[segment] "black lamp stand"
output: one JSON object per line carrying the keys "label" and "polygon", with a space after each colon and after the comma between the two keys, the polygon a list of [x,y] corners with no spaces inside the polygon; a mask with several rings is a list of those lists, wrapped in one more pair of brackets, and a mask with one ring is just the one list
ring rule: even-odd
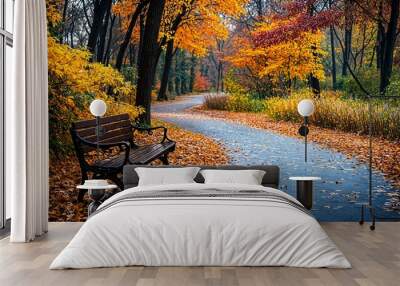
{"label": "black lamp stand", "polygon": [[96,149],[98,159],[100,159],[100,145],[99,147],[100,141],[100,136],[104,135],[103,134],[103,127],[102,129],[100,120],[101,118],[100,116],[96,116],[96,131],[97,151]]}
{"label": "black lamp stand", "polygon": [[308,145],[307,138],[308,133],[309,135],[309,130],[308,126],[309,124],[309,120],[307,116],[305,118],[304,116],[304,121],[302,125],[299,129],[298,131],[300,135],[304,137],[305,141],[305,162],[307,162],[307,147],[308,149],[307,143]]}
{"label": "black lamp stand", "polygon": [[[375,99],[394,99],[398,100],[400,98],[396,96],[388,96],[382,95],[374,96],[370,95],[368,98],[369,125],[368,127],[369,145],[369,174],[368,199],[368,203],[361,205],[361,217],[359,222],[362,226],[365,220],[365,211],[369,210],[371,218],[371,222],[370,229],[375,230],[376,219],[377,219],[376,213],[376,209],[373,204],[373,184],[372,180],[373,172],[373,142],[372,109],[372,101]],[[392,219],[379,218],[381,220],[390,220]],[[397,220],[399,219],[394,219]]]}
{"label": "black lamp stand", "polygon": [[362,204],[361,207],[361,217],[359,223],[360,225],[364,224],[365,215],[365,211],[369,210],[372,222],[373,223],[369,226],[371,230],[375,230],[376,217],[376,213],[375,208],[373,205],[372,198],[373,194],[372,179],[372,158],[373,154],[372,147],[372,135],[373,137],[372,130],[372,99],[376,96],[369,96],[368,99],[368,103],[369,123],[368,127],[369,145],[369,165],[368,194],[368,203],[366,204]]}

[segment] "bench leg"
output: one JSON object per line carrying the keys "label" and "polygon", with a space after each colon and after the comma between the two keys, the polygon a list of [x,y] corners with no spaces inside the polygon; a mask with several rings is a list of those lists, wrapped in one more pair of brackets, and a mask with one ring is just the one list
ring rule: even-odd
{"label": "bench leg", "polygon": [[124,190],[124,186],[122,181],[121,180],[118,176],[117,174],[113,175],[112,175],[108,178],[111,180],[119,187],[121,191]]}
{"label": "bench leg", "polygon": [[160,158],[160,159],[164,165],[169,165],[168,154],[168,153],[164,155]]}
{"label": "bench leg", "polygon": [[[79,201],[77,202],[82,202],[85,194],[87,191],[88,190],[80,189],[78,195],[77,200]],[[82,171],[82,173],[81,184],[83,185],[88,178],[88,176],[86,172]]]}
{"label": "bench leg", "polygon": [[78,199],[77,197],[78,202],[83,202],[84,195],[86,194],[87,190],[83,189],[80,189],[78,195]]}

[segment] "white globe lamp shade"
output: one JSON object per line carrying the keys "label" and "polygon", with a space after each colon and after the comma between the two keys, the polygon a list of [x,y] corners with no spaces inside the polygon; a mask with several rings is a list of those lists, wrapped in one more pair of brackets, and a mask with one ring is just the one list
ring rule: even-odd
{"label": "white globe lamp shade", "polygon": [[102,116],[106,113],[107,107],[106,103],[103,100],[97,99],[93,101],[92,101],[90,105],[90,110],[91,114],[97,117],[101,117]]}
{"label": "white globe lamp shade", "polygon": [[314,113],[315,109],[315,107],[313,101],[309,99],[305,99],[301,101],[300,101],[298,105],[298,111],[300,115],[304,117],[308,117],[312,115]]}

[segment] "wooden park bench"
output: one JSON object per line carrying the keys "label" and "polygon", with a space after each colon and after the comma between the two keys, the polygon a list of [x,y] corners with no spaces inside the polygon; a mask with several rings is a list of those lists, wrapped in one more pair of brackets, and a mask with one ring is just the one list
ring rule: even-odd
{"label": "wooden park bench", "polygon": [[[163,164],[168,165],[168,154],[175,150],[175,142],[169,139],[167,135],[167,129],[163,126],[148,128],[138,127],[132,124],[128,114],[122,114],[113,116],[100,118],[100,132],[99,139],[97,142],[96,125],[96,119],[80,121],[73,123],[70,130],[78,160],[80,165],[82,176],[82,185],[88,178],[88,174],[93,173],[92,178],[110,179],[123,190],[123,184],[119,176],[122,172],[123,168],[126,164],[146,165],[160,158]],[[135,131],[151,133],[160,128],[163,132],[163,136],[160,142],[142,145],[137,144],[134,137]],[[85,190],[79,191],[78,200],[82,202]],[[102,157],[96,158],[95,153],[97,149],[101,150]]]}

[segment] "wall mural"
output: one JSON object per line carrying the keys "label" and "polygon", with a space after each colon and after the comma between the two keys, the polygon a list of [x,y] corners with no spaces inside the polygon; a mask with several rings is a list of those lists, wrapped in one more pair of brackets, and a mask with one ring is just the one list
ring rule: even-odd
{"label": "wall mural", "polygon": [[[168,137],[176,143],[176,150],[168,155],[169,163],[174,165],[275,164],[281,167],[281,189],[295,196],[296,183],[288,178],[294,176],[316,176],[322,178],[314,184],[313,214],[321,221],[358,221],[360,216],[360,204],[368,201],[369,177],[369,133],[372,134],[373,157],[372,162],[373,203],[376,207],[378,218],[400,218],[400,61],[396,39],[399,29],[398,1],[302,0],[298,1],[242,0],[47,0],[48,17],[50,149],[51,160],[50,179],[50,220],[55,221],[81,221],[87,218],[88,197],[79,200],[76,187],[81,181],[81,170],[69,130],[75,121],[93,119],[88,106],[95,99],[101,99],[107,103],[107,116],[125,114],[138,126],[164,126],[168,128]],[[296,108],[302,99],[312,99],[316,109],[307,120],[309,131],[306,163],[304,138],[297,132],[304,120]],[[84,157],[92,166],[119,155],[118,147],[99,152],[93,147]],[[135,143],[147,145],[163,136],[161,129],[150,134],[135,132]],[[161,164],[162,160],[154,160],[151,164]],[[380,95],[385,99],[368,99]]]}

